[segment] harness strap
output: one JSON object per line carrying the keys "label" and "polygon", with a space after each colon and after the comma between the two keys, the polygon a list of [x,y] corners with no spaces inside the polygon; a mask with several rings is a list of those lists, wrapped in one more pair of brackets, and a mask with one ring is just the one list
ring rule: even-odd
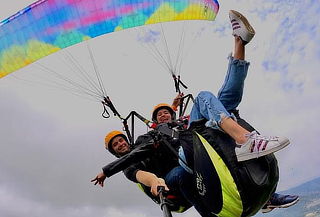
{"label": "harness strap", "polygon": [[[123,119],[122,119],[124,127],[124,131],[125,130],[129,140],[132,145],[134,142],[134,117],[136,117],[147,125],[148,128],[152,128],[151,124],[150,126],[151,121],[145,118],[141,115],[135,111],[131,111],[127,117]],[[127,122],[131,117],[131,134],[129,128]]]}
{"label": "harness strap", "polygon": [[[181,100],[179,107],[179,117],[181,117],[185,115],[186,109],[191,99],[193,103],[194,101],[194,99],[192,94],[188,94],[188,95],[182,97]],[[184,103],[184,100],[187,99],[186,103]]]}

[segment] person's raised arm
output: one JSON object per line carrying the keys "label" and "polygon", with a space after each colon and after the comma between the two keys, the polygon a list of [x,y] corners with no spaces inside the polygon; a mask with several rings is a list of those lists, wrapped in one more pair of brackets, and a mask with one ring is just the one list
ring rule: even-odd
{"label": "person's raised arm", "polygon": [[174,99],[171,106],[174,111],[177,111],[177,108],[180,106],[182,98],[184,95],[183,93],[179,93]]}

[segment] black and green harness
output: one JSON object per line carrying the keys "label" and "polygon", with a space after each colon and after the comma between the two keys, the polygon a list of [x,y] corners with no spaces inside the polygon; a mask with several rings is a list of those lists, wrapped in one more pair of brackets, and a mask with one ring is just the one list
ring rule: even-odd
{"label": "black and green harness", "polygon": [[[179,140],[185,151],[187,150],[187,159],[188,165],[193,170],[196,193],[200,203],[207,209],[208,216],[231,217],[239,217],[252,216],[258,212],[269,199],[274,192],[278,183],[279,175],[277,160],[273,154],[242,162],[238,162],[235,153],[235,142],[231,137],[221,131],[208,128],[204,126],[205,120],[193,123],[190,128],[179,132]],[[175,212],[183,212],[191,207],[191,206],[185,199],[175,195],[171,201],[171,210]],[[159,204],[158,198],[154,197],[146,186],[139,185],[142,190],[151,198]],[[238,123],[249,131],[255,130],[249,124],[242,119],[238,119]]]}

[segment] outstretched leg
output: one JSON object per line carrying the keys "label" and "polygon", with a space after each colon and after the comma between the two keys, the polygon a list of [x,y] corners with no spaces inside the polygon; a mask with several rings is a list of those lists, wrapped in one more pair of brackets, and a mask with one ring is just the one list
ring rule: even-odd
{"label": "outstretched leg", "polygon": [[205,91],[201,91],[196,98],[190,114],[190,123],[203,118],[207,119],[206,126],[222,130],[233,138],[239,146],[239,148],[236,148],[236,153],[238,161],[242,161],[251,159],[266,155],[282,149],[290,143],[288,139],[284,137],[266,137],[258,135],[255,131],[251,132],[248,131],[242,127],[235,121],[231,117],[230,113],[226,110],[222,104],[211,92]]}
{"label": "outstretched leg", "polygon": [[[229,58],[229,62],[226,76],[223,84],[218,93],[218,98],[222,103],[228,111],[236,109],[240,103],[242,99],[244,86],[244,82],[247,75],[248,69],[250,63],[245,60],[245,48],[246,44],[251,40],[255,33],[252,27],[244,16],[239,13],[235,11],[231,10],[229,14],[230,21],[233,29],[234,43],[234,51],[233,58],[230,54]],[[245,38],[249,41],[245,41],[241,38]],[[247,22],[247,25],[243,24]]]}

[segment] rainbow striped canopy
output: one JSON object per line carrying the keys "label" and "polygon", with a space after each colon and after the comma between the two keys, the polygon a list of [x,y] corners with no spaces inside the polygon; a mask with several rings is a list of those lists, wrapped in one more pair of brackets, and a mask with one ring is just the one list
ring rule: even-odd
{"label": "rainbow striped canopy", "polygon": [[164,22],[182,20],[214,20],[217,14],[219,7],[218,0],[39,0],[24,9],[4,20],[0,24],[0,78],[29,64],[43,57],[67,47],[101,35],[133,27]]}

